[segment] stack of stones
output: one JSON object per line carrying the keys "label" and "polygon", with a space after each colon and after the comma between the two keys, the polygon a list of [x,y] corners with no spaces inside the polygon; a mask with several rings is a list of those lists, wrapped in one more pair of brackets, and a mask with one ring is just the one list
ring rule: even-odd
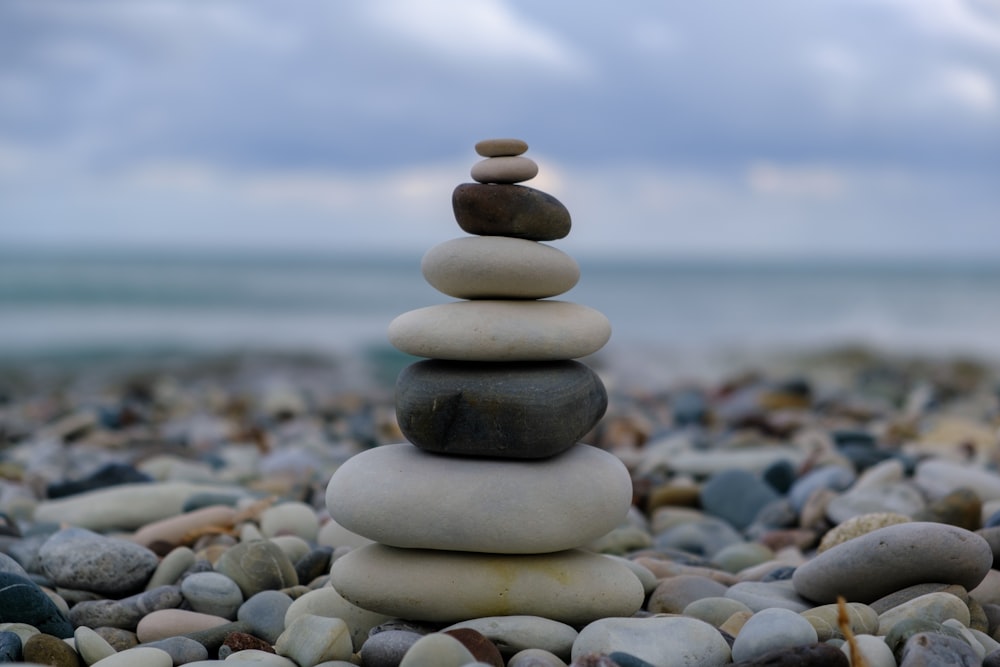
{"label": "stack of stones", "polygon": [[396,416],[407,443],[383,446],[358,454],[339,468],[329,483],[326,500],[330,514],[339,524],[376,542],[339,557],[331,571],[332,584],[344,598],[365,609],[409,620],[452,622],[488,616],[535,615],[579,626],[607,616],[630,616],[643,604],[643,586],[625,563],[580,548],[622,523],[631,504],[631,476],[617,456],[578,442],[598,423],[607,406],[607,394],[597,374],[575,359],[598,351],[610,337],[610,324],[600,312],[586,306],[550,299],[572,289],[580,275],[575,260],[544,242],[566,237],[571,226],[568,210],[552,196],[517,183],[533,178],[539,169],[521,140],[499,139],[479,142],[475,150],[485,158],[472,168],[473,183],[458,185],[452,197],[457,224],[470,235],[432,247],[422,261],[423,276],[435,289],[460,301],[413,310],[390,323],[389,340],[401,351],[429,359],[413,363],[398,375],[396,394]]}

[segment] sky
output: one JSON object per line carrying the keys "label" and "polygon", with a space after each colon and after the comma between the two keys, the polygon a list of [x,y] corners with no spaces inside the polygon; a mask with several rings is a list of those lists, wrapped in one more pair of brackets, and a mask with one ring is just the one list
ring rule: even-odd
{"label": "sky", "polygon": [[476,141],[492,137],[521,137],[541,169],[527,185],[551,193],[570,209],[574,228],[558,246],[573,253],[676,257],[831,257],[1000,259],[1000,0],[637,0],[629,2],[558,0],[299,0],[3,0],[0,4],[0,247],[11,249],[172,249],[329,252],[419,252],[462,233],[451,214],[451,191],[469,178]]}

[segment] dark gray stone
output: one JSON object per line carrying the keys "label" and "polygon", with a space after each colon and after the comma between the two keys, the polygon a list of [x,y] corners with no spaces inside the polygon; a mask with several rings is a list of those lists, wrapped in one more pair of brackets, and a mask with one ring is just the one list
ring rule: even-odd
{"label": "dark gray stone", "polygon": [[9,631],[0,631],[0,663],[5,663],[20,662],[23,658],[21,637],[17,634]]}
{"label": "dark gray stone", "polygon": [[824,643],[817,643],[774,650],[749,660],[732,663],[732,667],[850,667],[849,659],[840,649],[832,645]]}
{"label": "dark gray stone", "polygon": [[742,469],[731,469],[713,475],[703,486],[700,495],[701,508],[707,513],[723,519],[740,531],[749,526],[762,508],[781,497],[779,493],[755,474]]}
{"label": "dark gray stone", "polygon": [[607,393],[599,377],[586,365],[573,361],[493,363],[428,360],[410,365],[399,374],[396,386],[396,415],[401,431],[411,443],[427,451],[446,454],[511,458],[545,458],[561,453],[579,442],[598,422],[607,408]]}
{"label": "dark gray stone", "polygon": [[273,644],[284,629],[284,620],[287,609],[293,602],[292,598],[286,594],[276,590],[268,590],[255,594],[243,603],[237,613],[238,620],[247,624],[250,629],[249,632]]}
{"label": "dark gray stone", "polygon": [[571,217],[566,207],[553,196],[530,187],[518,185],[465,183],[457,186],[453,193],[452,202],[456,221],[463,230],[471,234],[514,237],[538,241],[548,241],[563,238],[569,234],[571,227]]}
{"label": "dark gray stone", "polygon": [[61,530],[53,535],[41,546],[38,556],[43,572],[57,585],[72,589],[91,591],[110,596],[126,595],[141,589],[149,579],[159,562],[157,556],[150,550],[136,543],[123,539],[108,537],[82,528],[72,527]]}
{"label": "dark gray stone", "polygon": [[363,664],[367,667],[394,667],[398,666],[404,655],[411,646],[424,635],[420,633],[406,630],[389,630],[370,635],[360,649],[360,656]]}
{"label": "dark gray stone", "polygon": [[70,619],[76,627],[83,625],[94,628],[109,627],[135,631],[139,621],[153,611],[179,607],[184,599],[179,586],[172,585],[159,587],[119,600],[105,599],[77,603],[70,610]]}
{"label": "dark gray stone", "polygon": [[0,572],[0,623],[15,622],[25,623],[33,626],[42,632],[62,639],[73,636],[73,627],[55,604],[41,588],[28,579],[18,574],[7,572]]}

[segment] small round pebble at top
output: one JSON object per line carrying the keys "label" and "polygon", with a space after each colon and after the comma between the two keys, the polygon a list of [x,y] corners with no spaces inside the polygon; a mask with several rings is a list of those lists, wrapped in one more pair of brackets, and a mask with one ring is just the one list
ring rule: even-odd
{"label": "small round pebble at top", "polygon": [[528,149],[528,144],[522,140],[511,138],[497,138],[483,140],[476,143],[475,148],[476,153],[487,158],[498,157],[517,156],[525,153]]}

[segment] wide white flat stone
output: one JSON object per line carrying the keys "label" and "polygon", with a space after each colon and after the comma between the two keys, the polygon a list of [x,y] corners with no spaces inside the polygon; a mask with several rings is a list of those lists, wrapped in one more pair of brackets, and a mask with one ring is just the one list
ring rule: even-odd
{"label": "wide white flat stone", "polygon": [[350,552],[335,561],[331,571],[331,583],[345,599],[361,607],[399,618],[447,623],[488,616],[511,615],[534,615],[572,625],[580,625],[609,616],[630,616],[641,608],[644,598],[643,588],[638,578],[625,566],[609,558],[590,552],[575,550],[539,555],[498,555],[395,548],[374,544]]}
{"label": "wide white flat stone", "polygon": [[574,359],[594,353],[605,345],[611,334],[611,324],[602,313],[586,306],[563,301],[478,300],[456,302],[426,307],[404,313],[391,322],[388,329],[389,340],[398,350],[418,356],[441,359],[476,361],[521,361]]}
{"label": "wide white flat stone", "polygon": [[500,236],[471,236],[450,240],[433,247],[425,255],[422,261],[422,272],[428,283],[442,293],[461,299],[538,299],[556,296],[573,288],[579,280],[580,272],[577,262],[567,254],[551,246],[523,239]]}
{"label": "wide white flat stone", "polygon": [[327,488],[326,501],[331,516],[345,528],[383,544],[400,547],[515,554],[544,553],[579,547],[609,532],[625,519],[633,497],[630,473],[616,456],[589,445],[576,445],[558,456],[541,460],[484,459],[442,456],[426,452],[406,443],[367,449],[348,460],[334,473]]}

